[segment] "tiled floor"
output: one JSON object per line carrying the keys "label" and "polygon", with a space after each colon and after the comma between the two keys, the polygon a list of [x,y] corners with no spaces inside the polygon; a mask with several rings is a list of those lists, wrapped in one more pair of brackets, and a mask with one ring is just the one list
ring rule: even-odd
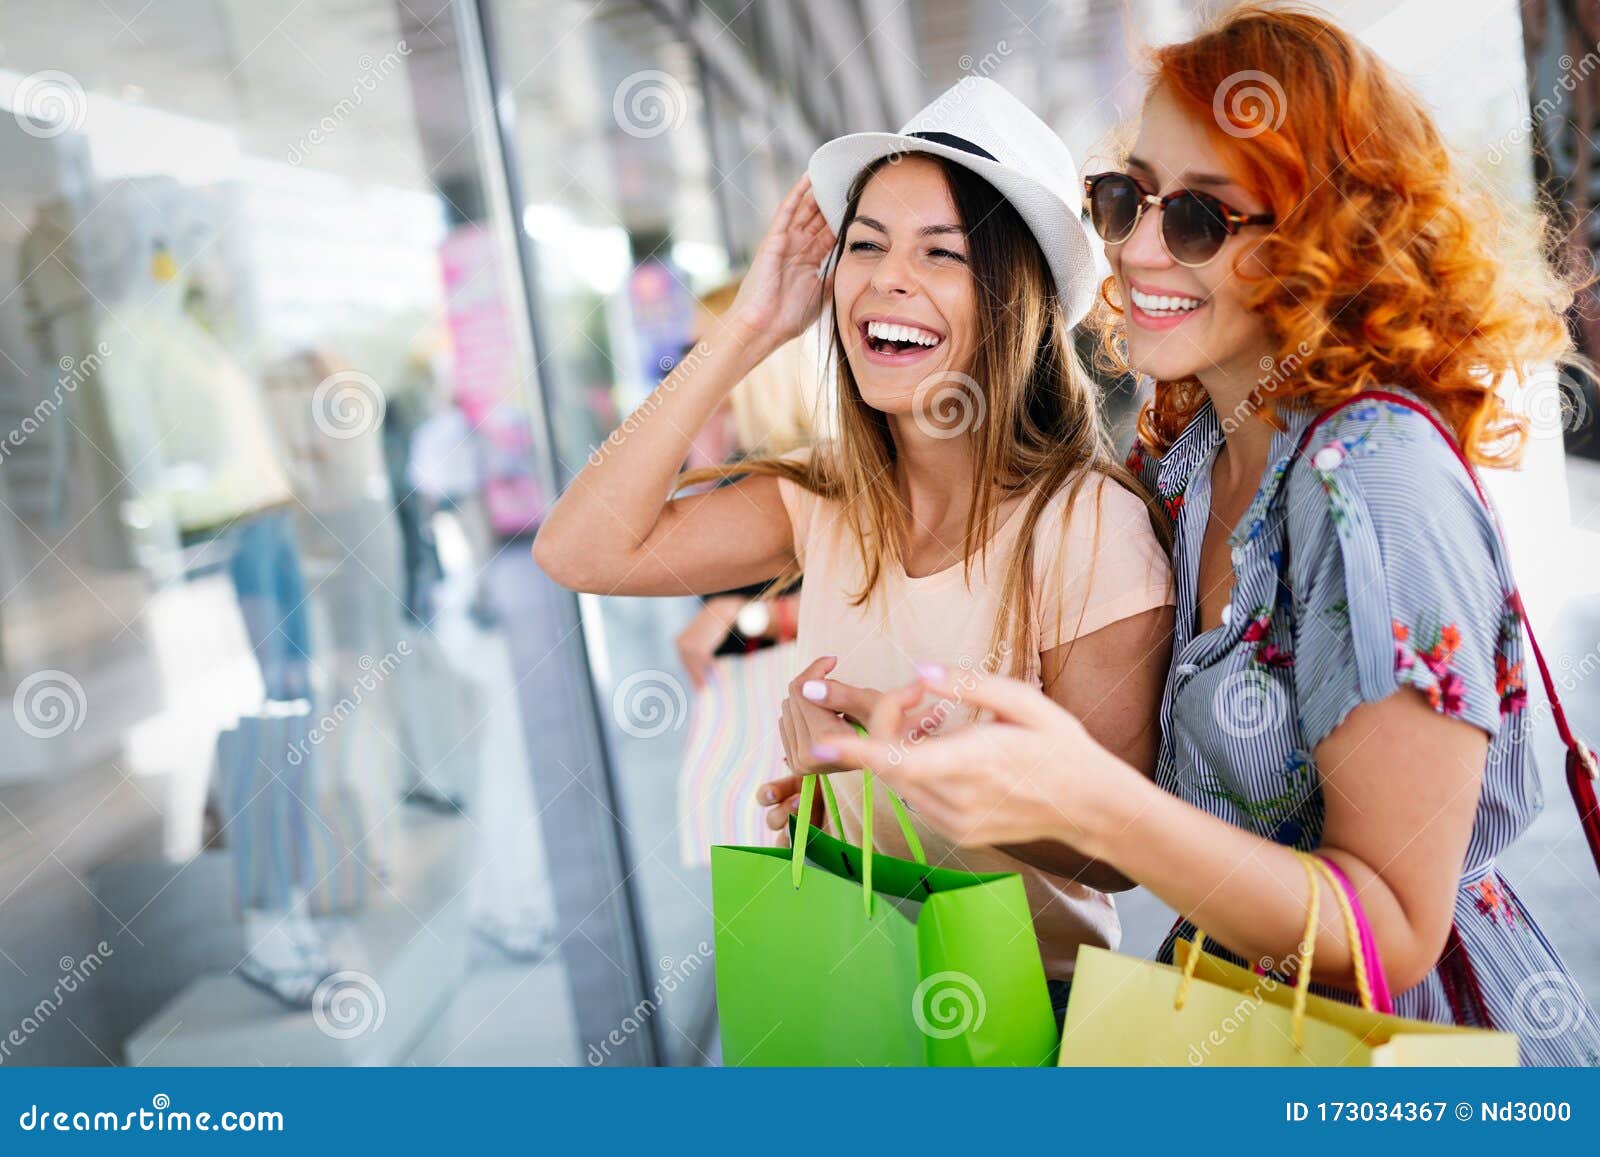
{"label": "tiled floor", "polygon": [[421,1066],[581,1065],[591,1063],[579,1043],[579,1031],[569,1000],[569,978],[559,958],[529,966],[512,964],[492,952],[479,955],[446,1009],[405,1063]]}

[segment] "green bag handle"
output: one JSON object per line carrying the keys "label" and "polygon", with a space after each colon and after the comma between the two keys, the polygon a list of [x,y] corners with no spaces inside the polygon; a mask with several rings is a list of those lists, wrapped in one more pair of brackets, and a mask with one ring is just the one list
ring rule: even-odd
{"label": "green bag handle", "polygon": [[[792,857],[792,884],[797,890],[801,885],[805,856],[805,849],[811,826],[809,819],[815,800],[816,781],[821,779],[825,802],[825,810],[839,821],[841,814],[829,776],[825,774],[804,775],[796,823]],[[874,776],[870,769],[863,768],[862,826],[864,911],[870,916],[872,911],[873,835],[874,806],[873,801]],[[922,866],[927,866],[925,851],[902,800],[888,785],[884,783],[883,789],[887,794],[903,836],[915,862]],[[856,732],[864,737],[868,734],[865,728],[856,723]]]}

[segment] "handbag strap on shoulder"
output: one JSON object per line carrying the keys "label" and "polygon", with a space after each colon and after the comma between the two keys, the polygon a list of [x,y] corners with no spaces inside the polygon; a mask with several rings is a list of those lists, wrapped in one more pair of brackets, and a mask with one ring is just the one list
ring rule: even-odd
{"label": "handbag strap on shoulder", "polygon": [[[1600,872],[1600,803],[1597,799],[1595,785],[1600,776],[1600,766],[1592,749],[1575,735],[1518,590],[1514,583],[1507,593],[1512,608],[1521,619],[1545,689],[1558,733],[1567,750],[1566,767],[1568,784],[1596,867]],[[1493,507],[1472,465],[1462,450],[1453,432],[1427,407],[1407,396],[1384,390],[1368,390],[1327,409],[1314,418],[1302,435],[1296,450],[1295,459],[1303,458],[1314,434],[1324,423],[1352,404],[1376,400],[1400,406],[1420,414],[1437,430],[1467,473],[1505,549],[1504,537]]]}

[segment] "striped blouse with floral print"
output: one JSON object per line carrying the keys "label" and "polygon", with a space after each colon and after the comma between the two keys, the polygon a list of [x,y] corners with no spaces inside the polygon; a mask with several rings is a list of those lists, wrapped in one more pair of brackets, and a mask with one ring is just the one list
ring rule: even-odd
{"label": "striped blouse with floral print", "polygon": [[[1395,998],[1396,1012],[1412,1018],[1491,1026],[1519,1034],[1524,1064],[1600,1065],[1600,1020],[1494,862],[1542,808],[1542,792],[1531,750],[1520,617],[1510,608],[1510,568],[1492,521],[1454,452],[1424,416],[1400,405],[1376,400],[1347,407],[1319,429],[1292,470],[1296,446],[1315,414],[1287,409],[1258,492],[1229,540],[1235,586],[1219,627],[1196,633],[1199,555],[1209,515],[1212,466],[1222,427],[1209,403],[1158,461],[1136,449],[1130,461],[1176,520],[1174,554],[1177,606],[1173,661],[1163,698],[1158,783],[1197,806],[1276,842],[1310,850],[1319,844],[1325,811],[1314,750],[1354,707],[1410,686],[1424,693],[1435,710],[1481,727],[1491,738],[1483,785],[1455,907],[1455,926],[1442,962],[1421,984]],[[1170,961],[1174,939],[1194,935],[1182,920],[1161,947],[1161,959]],[[1350,994],[1313,985],[1315,990],[1344,1000]],[[1403,769],[1397,769],[1395,790],[1404,791]]]}

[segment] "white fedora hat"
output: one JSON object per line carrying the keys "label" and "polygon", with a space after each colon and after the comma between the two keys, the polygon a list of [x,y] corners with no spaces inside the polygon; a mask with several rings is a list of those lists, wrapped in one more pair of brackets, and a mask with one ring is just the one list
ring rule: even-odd
{"label": "white fedora hat", "polygon": [[821,145],[813,154],[808,167],[815,199],[835,234],[841,228],[851,184],[866,165],[885,157],[914,152],[933,154],[966,167],[985,179],[1014,206],[1034,235],[1052,271],[1070,325],[1075,325],[1087,314],[1099,284],[1100,244],[1081,220],[1082,187],[1072,155],[1061,138],[1008,90],[988,78],[966,77],[917,113],[898,133],[860,133],[843,136]]}

